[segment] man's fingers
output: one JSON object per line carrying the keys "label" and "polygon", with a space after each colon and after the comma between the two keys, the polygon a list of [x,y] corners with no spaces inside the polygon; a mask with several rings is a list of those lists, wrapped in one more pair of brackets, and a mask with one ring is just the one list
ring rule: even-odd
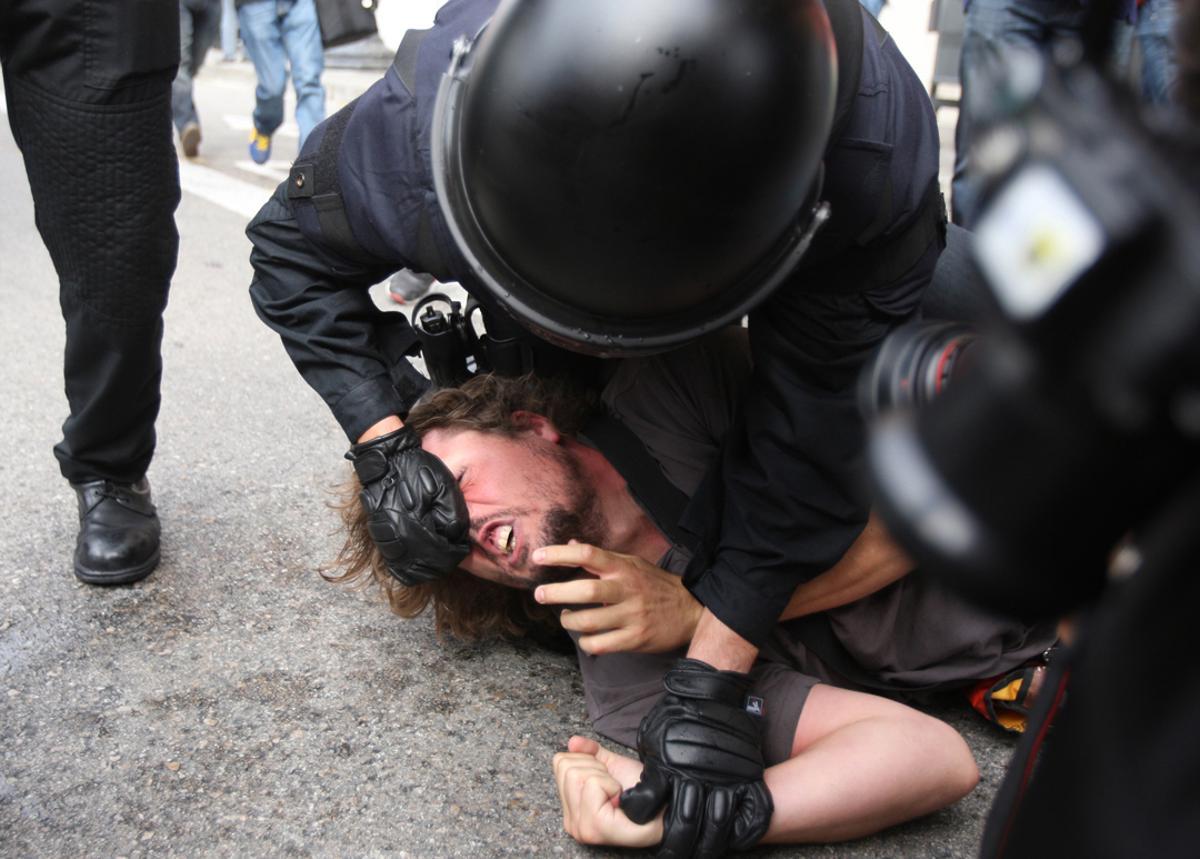
{"label": "man's fingers", "polygon": [[652,846],[654,841],[646,839],[646,834],[637,832],[633,824],[617,809],[613,807],[612,801],[621,791],[620,785],[609,775],[590,774],[585,777],[581,786],[579,798],[580,805],[577,823],[579,840],[586,844],[630,846]]}
{"label": "man's fingers", "polygon": [[605,770],[582,770],[578,771],[581,784],[581,808],[588,810],[598,810],[606,806],[610,806],[612,802],[621,792],[621,787],[618,781]]}
{"label": "man's fingers", "polygon": [[604,764],[593,753],[579,752],[561,752],[554,754],[553,765],[557,779],[560,775],[564,775],[568,770],[584,768],[594,770],[608,772]]}
{"label": "man's fingers", "polygon": [[564,826],[570,829],[570,822],[568,818],[572,809],[578,809],[579,791],[583,782],[583,777],[588,773],[602,773],[608,776],[608,771],[600,761],[593,755],[585,753],[568,753],[555,753],[552,764],[560,800],[564,813]]}
{"label": "man's fingers", "polygon": [[600,575],[620,569],[629,563],[629,557],[618,553],[608,551],[587,543],[572,542],[565,545],[554,545],[542,547],[535,551],[533,558],[535,563],[551,566],[570,566],[581,567],[589,571]]}
{"label": "man's fingers", "polygon": [[568,741],[568,751],[574,753],[590,754],[592,755],[596,754],[596,750],[603,748],[597,741],[590,738],[578,735],[572,735]]}
{"label": "man's fingers", "polygon": [[539,586],[535,591],[535,598],[539,603],[551,605],[571,605],[610,604],[620,602],[625,594],[621,585],[618,581],[597,579],[578,579],[571,581]]}
{"label": "man's fingers", "polygon": [[560,804],[563,814],[563,827],[570,833],[569,806],[564,788],[563,768],[564,760],[567,756],[565,753],[556,753],[553,758],[552,763],[556,788],[559,796]]}
{"label": "man's fingers", "polygon": [[595,757],[605,769],[616,775],[613,770],[629,762],[631,758],[620,755],[607,747],[601,745],[594,740],[583,740],[591,745],[577,745],[578,752],[587,749],[587,753]]}
{"label": "man's fingers", "polygon": [[602,632],[598,634],[583,635],[577,640],[581,650],[590,655],[599,655],[635,651],[641,642],[635,633],[626,628],[622,628]]}
{"label": "man's fingers", "polygon": [[[586,838],[588,843],[599,843],[588,831],[602,805],[611,801],[620,791],[620,785],[592,755],[556,754],[555,766],[557,783],[564,814],[564,828],[574,837],[581,840]],[[596,788],[588,786],[594,782],[600,782],[602,792],[598,799],[595,793]]]}
{"label": "man's fingers", "polygon": [[565,630],[589,634],[593,634],[621,628],[625,623],[628,612],[620,605],[609,605],[601,608],[593,608],[569,611],[564,611],[560,618],[561,625]]}

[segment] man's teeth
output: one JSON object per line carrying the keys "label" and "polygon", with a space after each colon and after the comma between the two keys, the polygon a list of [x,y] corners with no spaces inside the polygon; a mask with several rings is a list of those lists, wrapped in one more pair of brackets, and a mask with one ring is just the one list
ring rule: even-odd
{"label": "man's teeth", "polygon": [[511,526],[504,525],[497,528],[494,540],[497,547],[506,554],[511,553],[513,546],[513,530]]}

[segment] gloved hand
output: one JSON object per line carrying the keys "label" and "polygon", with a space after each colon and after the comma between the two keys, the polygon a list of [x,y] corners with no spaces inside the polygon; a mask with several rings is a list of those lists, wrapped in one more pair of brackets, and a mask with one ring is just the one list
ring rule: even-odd
{"label": "gloved hand", "polygon": [[662,859],[723,856],[727,849],[746,850],[758,842],[767,831],[774,805],[763,779],[764,766],[761,749],[761,718],[747,709],[748,676],[737,672],[719,671],[700,660],[680,659],[664,678],[666,694],[639,724],[638,745],[644,766],[640,782],[622,794],[619,806],[634,823],[647,823],[664,803],[669,803],[664,819],[664,834],[658,855]]}
{"label": "gloved hand", "polygon": [[368,531],[384,558],[388,571],[403,584],[410,586],[438,579],[454,569],[470,552],[468,513],[466,503],[454,477],[441,460],[421,448],[417,435],[409,428],[403,427],[376,439],[354,445],[345,455],[353,464],[362,486],[360,497],[368,516]]}

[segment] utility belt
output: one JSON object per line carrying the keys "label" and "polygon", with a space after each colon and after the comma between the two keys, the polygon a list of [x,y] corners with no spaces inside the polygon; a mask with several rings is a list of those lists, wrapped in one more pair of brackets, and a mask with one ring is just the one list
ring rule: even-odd
{"label": "utility belt", "polygon": [[484,304],[470,296],[465,306],[441,293],[430,293],[413,306],[412,321],[425,363],[427,374],[437,388],[459,386],[475,374],[488,373],[511,377],[532,373],[542,377],[567,376],[583,386],[596,387],[600,385],[604,368],[602,359],[565,350],[531,334],[502,309]]}

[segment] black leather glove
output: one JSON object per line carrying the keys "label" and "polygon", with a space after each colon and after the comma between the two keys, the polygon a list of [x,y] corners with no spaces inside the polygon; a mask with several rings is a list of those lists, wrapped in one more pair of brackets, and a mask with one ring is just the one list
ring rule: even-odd
{"label": "black leather glove", "polygon": [[672,859],[722,856],[727,849],[744,850],[754,846],[767,831],[774,805],[763,779],[764,764],[761,749],[761,717],[748,709],[749,678],[745,674],[717,670],[700,660],[680,659],[664,678],[666,694],[639,724],[638,745],[644,767],[640,782],[622,794],[620,807],[634,823],[648,823],[664,803],[669,803],[664,818],[664,836],[657,856]]}
{"label": "black leather glove", "polygon": [[392,576],[409,586],[436,580],[453,570],[470,553],[469,518],[466,503],[454,477],[440,459],[422,449],[417,435],[409,428],[404,427],[376,439],[355,445],[345,455],[353,464],[362,486],[360,497],[368,516],[368,529]]}

